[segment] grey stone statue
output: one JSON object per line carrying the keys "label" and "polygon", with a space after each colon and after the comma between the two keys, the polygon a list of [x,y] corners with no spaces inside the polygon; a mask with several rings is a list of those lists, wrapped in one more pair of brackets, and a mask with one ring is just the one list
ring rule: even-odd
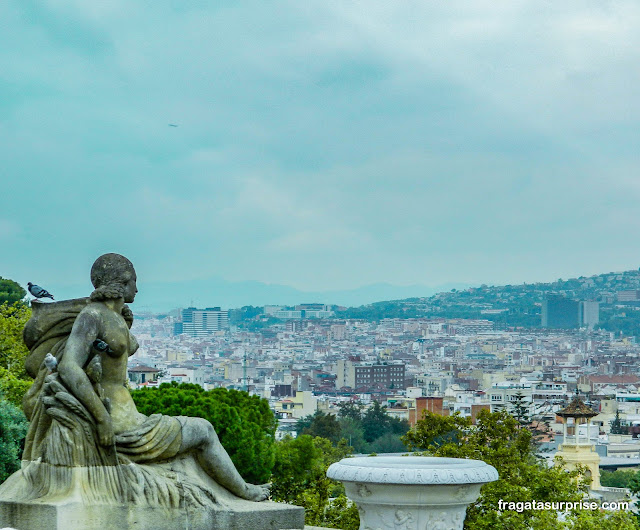
{"label": "grey stone statue", "polygon": [[[200,418],[155,414],[148,417],[138,412],[127,388],[127,360],[139,347],[130,330],[134,316],[126,304],[133,302],[137,292],[135,271],[131,261],[118,254],[105,254],[97,259],[91,270],[91,280],[95,289],[90,297],[46,304],[33,302],[33,314],[24,331],[25,342],[31,351],[24,366],[35,380],[24,401],[24,410],[30,422],[21,469],[0,486],[0,524],[8,510],[3,503],[10,502],[13,510],[16,503],[59,503],[60,498],[83,506],[132,506],[147,509],[144,516],[127,509],[129,524],[138,528],[185,523],[177,515],[156,509],[174,509],[186,514],[188,527],[233,526],[230,519],[220,518],[220,507],[259,513],[261,508],[247,508],[245,504],[281,509],[283,505],[249,502],[265,500],[269,494],[268,486],[248,484],[242,479],[209,422]],[[212,515],[189,516],[189,510],[207,508]],[[83,513],[82,518],[88,528],[97,521]],[[297,527],[296,521],[288,523],[287,528]],[[301,515],[297,511],[292,517],[298,521]],[[193,523],[200,516],[201,525]]]}

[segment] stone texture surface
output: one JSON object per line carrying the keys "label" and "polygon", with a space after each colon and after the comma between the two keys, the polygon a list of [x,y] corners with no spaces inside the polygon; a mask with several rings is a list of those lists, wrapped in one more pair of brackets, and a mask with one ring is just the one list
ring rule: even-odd
{"label": "stone texture surface", "polygon": [[455,530],[463,528],[467,505],[479,498],[481,485],[498,479],[497,471],[486,463],[475,460],[410,456],[377,456],[369,457],[347,458],[331,465],[326,473],[329,477],[343,482],[347,497],[356,503],[360,514],[361,528],[405,530],[425,529],[434,530]]}
{"label": "stone texture surface", "polygon": [[141,508],[131,505],[114,506],[110,505],[91,505],[61,501],[57,503],[17,503],[9,501],[0,501],[0,525],[18,530],[165,530],[179,529],[200,530],[222,529],[229,530],[264,530],[299,529],[304,528],[304,509],[284,504],[270,502],[254,503],[245,500],[234,506],[233,510],[208,508],[194,511],[175,509]]}

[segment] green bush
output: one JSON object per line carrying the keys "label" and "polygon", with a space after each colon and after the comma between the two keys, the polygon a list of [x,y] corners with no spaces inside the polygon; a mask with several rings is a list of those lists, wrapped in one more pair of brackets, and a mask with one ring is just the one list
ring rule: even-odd
{"label": "green bush", "polygon": [[28,423],[22,411],[15,405],[4,399],[0,398],[0,482],[6,480],[9,476],[20,468],[20,464],[23,442],[27,432],[28,427]]}
{"label": "green bush", "polygon": [[250,396],[247,392],[217,388],[206,392],[199,384],[162,383],[159,388],[134,390],[131,393],[139,412],[146,415],[157,413],[174,416],[179,415],[204,418],[212,424],[220,440],[240,473],[247,482],[261,484],[269,481],[274,463],[274,439],[276,427],[276,420],[268,405],[268,401],[257,396]]}

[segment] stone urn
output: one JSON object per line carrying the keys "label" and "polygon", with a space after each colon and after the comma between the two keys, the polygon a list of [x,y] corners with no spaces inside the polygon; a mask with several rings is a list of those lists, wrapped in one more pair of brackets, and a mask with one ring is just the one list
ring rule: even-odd
{"label": "stone urn", "polygon": [[392,529],[397,530],[453,530],[462,529],[468,505],[478,498],[482,485],[499,479],[495,468],[479,460],[416,456],[386,455],[380,456],[347,458],[331,465],[326,473],[328,477],[344,483],[347,497],[357,505],[360,515],[360,530]]}

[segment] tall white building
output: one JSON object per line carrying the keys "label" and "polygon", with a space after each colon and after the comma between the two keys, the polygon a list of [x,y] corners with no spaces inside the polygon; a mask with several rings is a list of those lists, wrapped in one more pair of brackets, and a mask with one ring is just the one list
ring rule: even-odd
{"label": "tall white building", "polygon": [[595,301],[581,301],[579,304],[579,324],[592,329],[594,325],[599,323],[599,302]]}
{"label": "tall white building", "polygon": [[183,333],[192,336],[197,337],[211,334],[217,331],[228,329],[229,325],[228,310],[223,310],[219,307],[214,307],[203,309],[199,309],[191,307],[186,309],[182,310],[182,319],[181,326],[176,326],[176,334]]}

